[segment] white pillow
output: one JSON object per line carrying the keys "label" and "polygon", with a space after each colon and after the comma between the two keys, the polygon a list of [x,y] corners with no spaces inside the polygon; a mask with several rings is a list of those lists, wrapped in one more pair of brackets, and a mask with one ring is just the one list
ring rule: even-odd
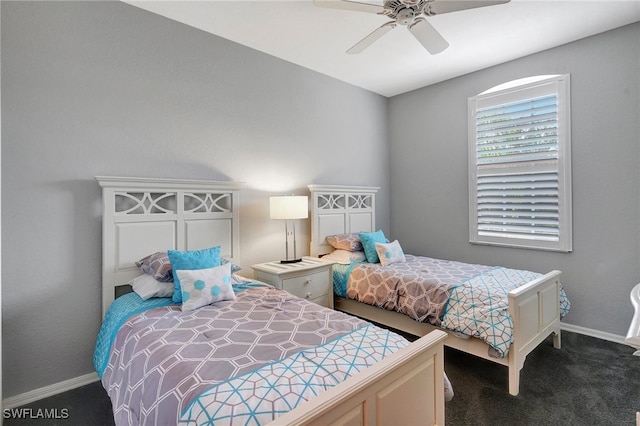
{"label": "white pillow", "polygon": [[207,269],[185,270],[181,270],[173,271],[177,274],[181,284],[182,294],[182,311],[188,311],[220,301],[235,299],[235,294],[232,287],[231,270],[231,263],[226,264]]}
{"label": "white pillow", "polygon": [[144,300],[154,297],[171,297],[173,293],[173,288],[174,286],[172,282],[162,282],[158,281],[151,275],[145,273],[129,281],[128,284],[132,286],[133,290]]}
{"label": "white pillow", "polygon": [[394,263],[405,262],[406,259],[398,240],[394,240],[393,242],[389,243],[380,243],[376,242],[375,247],[381,264],[384,266]]}
{"label": "white pillow", "polygon": [[366,260],[365,252],[361,251],[351,251],[338,249],[320,258],[322,260],[326,261],[330,261],[341,264],[349,264],[355,262],[361,262]]}

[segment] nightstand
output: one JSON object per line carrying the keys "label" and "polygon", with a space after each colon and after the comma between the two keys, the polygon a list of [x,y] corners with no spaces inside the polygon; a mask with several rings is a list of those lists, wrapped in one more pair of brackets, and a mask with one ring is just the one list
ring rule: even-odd
{"label": "nightstand", "polygon": [[333,263],[322,261],[320,259],[312,257],[303,257],[302,262],[282,264],[278,261],[269,262],[260,264],[252,265],[252,268],[255,272],[257,280],[270,284],[277,288],[285,290],[299,297],[304,298],[323,306],[333,309],[333,284],[332,267]]}

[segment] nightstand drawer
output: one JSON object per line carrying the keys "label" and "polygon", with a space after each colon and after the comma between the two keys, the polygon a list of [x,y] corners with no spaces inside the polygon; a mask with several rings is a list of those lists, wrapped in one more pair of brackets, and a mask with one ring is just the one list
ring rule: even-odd
{"label": "nightstand drawer", "polygon": [[305,257],[299,262],[293,263],[269,262],[252,265],[257,280],[265,282],[272,285],[276,288],[285,290],[294,295],[326,307],[333,309],[333,287],[332,262],[323,261],[317,258],[309,257]]}
{"label": "nightstand drawer", "polygon": [[329,289],[328,274],[326,271],[316,273],[295,277],[283,279],[282,281],[283,289],[301,298],[314,299],[322,296],[327,295]]}

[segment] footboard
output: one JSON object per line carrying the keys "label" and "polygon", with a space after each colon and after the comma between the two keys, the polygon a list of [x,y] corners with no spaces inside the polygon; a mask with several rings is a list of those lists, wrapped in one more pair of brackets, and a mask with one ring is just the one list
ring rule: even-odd
{"label": "footboard", "polygon": [[554,333],[554,347],[559,349],[561,345],[560,322],[560,283],[559,279],[561,272],[554,270],[531,282],[510,292],[509,297],[509,312],[513,322],[514,330],[514,340],[509,351],[509,393],[516,396],[519,391],[519,373],[522,368],[527,355],[551,334]]}
{"label": "footboard", "polygon": [[421,338],[377,364],[354,376],[270,423],[271,426],[282,425],[326,425],[330,424],[377,425],[403,424],[444,425],[444,359],[443,342],[447,335],[444,331],[436,330]]}

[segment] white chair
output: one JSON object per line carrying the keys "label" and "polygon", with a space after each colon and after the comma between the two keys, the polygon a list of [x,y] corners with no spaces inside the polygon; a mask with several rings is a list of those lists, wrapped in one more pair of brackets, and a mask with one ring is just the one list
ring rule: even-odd
{"label": "white chair", "polygon": [[631,302],[634,308],[634,315],[631,322],[630,326],[625,339],[626,343],[633,347],[637,349],[633,355],[640,356],[640,284],[637,284],[631,291],[630,296]]}

